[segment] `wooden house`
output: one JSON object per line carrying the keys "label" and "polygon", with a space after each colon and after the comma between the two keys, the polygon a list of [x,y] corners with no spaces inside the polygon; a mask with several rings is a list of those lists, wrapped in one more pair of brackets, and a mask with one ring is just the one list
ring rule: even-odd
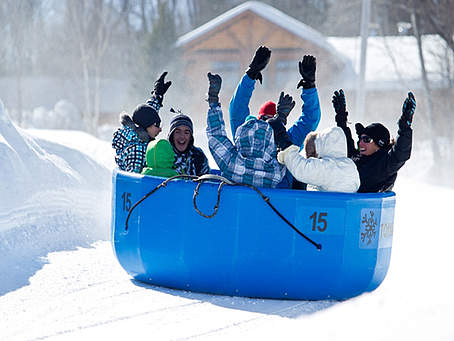
{"label": "wooden house", "polygon": [[276,9],[264,3],[253,1],[248,1],[234,8],[179,38],[176,45],[181,49],[184,62],[188,89],[195,97],[203,98],[207,88],[207,72],[218,73],[223,77],[223,87],[221,91],[221,101],[226,108],[234,89],[246,70],[257,48],[263,44],[272,50],[271,60],[263,74],[264,81],[260,87],[260,91],[255,91],[251,103],[251,110],[256,110],[262,101],[271,99],[277,101],[281,90],[290,91],[293,96],[299,96],[296,86],[300,78],[298,63],[306,53],[317,57],[317,87],[326,86],[345,74],[354,75],[353,67],[350,60],[338,52],[326,39],[321,33]]}

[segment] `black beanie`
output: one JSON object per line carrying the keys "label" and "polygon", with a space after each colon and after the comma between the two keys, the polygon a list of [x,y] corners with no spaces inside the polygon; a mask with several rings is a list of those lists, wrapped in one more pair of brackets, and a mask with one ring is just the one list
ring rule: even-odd
{"label": "black beanie", "polygon": [[161,120],[158,114],[155,109],[153,109],[150,105],[146,104],[139,104],[135,109],[132,116],[134,123],[140,126],[145,129],[153,125],[153,124],[157,126],[158,127],[160,126]]}
{"label": "black beanie", "polygon": [[360,123],[356,123],[355,126],[356,132],[359,137],[364,134],[372,138],[375,143],[381,148],[385,148],[389,146],[390,140],[390,133],[386,127],[379,123],[373,123],[365,127]]}
{"label": "black beanie", "polygon": [[180,126],[185,126],[189,128],[191,132],[191,135],[193,135],[193,124],[189,116],[182,114],[177,114],[177,115],[173,117],[170,123],[170,128],[168,136],[169,140],[171,138],[170,137],[176,128]]}

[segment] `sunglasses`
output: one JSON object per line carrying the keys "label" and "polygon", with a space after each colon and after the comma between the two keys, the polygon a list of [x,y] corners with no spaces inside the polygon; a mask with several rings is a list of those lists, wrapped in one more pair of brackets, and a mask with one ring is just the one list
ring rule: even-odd
{"label": "sunglasses", "polygon": [[365,143],[370,143],[372,142],[372,138],[366,135],[363,135],[359,137],[359,140]]}

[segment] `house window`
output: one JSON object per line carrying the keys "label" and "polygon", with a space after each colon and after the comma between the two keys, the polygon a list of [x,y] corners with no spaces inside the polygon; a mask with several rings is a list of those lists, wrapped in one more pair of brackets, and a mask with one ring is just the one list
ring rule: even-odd
{"label": "house window", "polygon": [[235,88],[238,83],[240,79],[240,73],[239,75],[240,67],[240,61],[212,61],[211,72],[214,73],[218,73],[222,78],[222,83],[223,87],[230,89]]}
{"label": "house window", "polygon": [[280,89],[286,88],[289,84],[293,84],[297,80],[299,76],[298,67],[298,61],[292,60],[277,60],[275,63],[275,74],[274,87]]}

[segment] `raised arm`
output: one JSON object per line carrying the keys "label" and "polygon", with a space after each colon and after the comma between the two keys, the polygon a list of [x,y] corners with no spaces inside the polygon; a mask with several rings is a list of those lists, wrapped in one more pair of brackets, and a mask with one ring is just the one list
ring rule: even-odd
{"label": "raised arm", "polygon": [[277,112],[276,116],[272,118],[267,121],[273,129],[274,135],[274,139],[278,149],[283,150],[293,144],[293,142],[290,138],[285,128],[285,124],[287,123],[287,118],[289,114],[294,107],[295,106],[295,102],[292,97],[288,94],[284,95],[284,92],[281,92],[277,107]]}
{"label": "raised arm", "polygon": [[151,105],[158,113],[162,105],[164,95],[170,86],[171,85],[171,81],[165,82],[165,77],[167,74],[167,72],[163,72],[159,78],[155,81],[153,90],[151,93],[151,97],[147,100],[147,104]]}
{"label": "raised arm", "polygon": [[246,118],[250,113],[249,104],[255,85],[256,80],[259,80],[262,84],[262,75],[261,73],[268,63],[271,55],[271,50],[264,46],[260,46],[256,51],[254,56],[245,74],[238,85],[230,102],[229,110],[230,114],[230,122],[232,133],[232,137],[235,138],[235,134],[238,127],[243,124]]}
{"label": "raised arm", "polygon": [[308,133],[317,129],[321,117],[320,104],[317,90],[315,86],[316,58],[310,55],[305,55],[299,63],[299,71],[302,78],[298,83],[297,88],[302,87],[302,91],[301,96],[303,103],[301,116],[298,119],[288,130],[289,137],[295,145],[302,147],[305,139]]}
{"label": "raised arm", "polygon": [[348,113],[346,110],[346,102],[344,93],[342,89],[338,90],[340,91],[335,91],[332,100],[333,106],[336,113],[335,118],[336,123],[338,127],[339,127],[343,130],[346,137],[347,143],[347,156],[351,158],[353,156],[358,154],[358,152],[354,145],[354,140],[353,140],[350,128],[347,125],[347,121]]}
{"label": "raised arm", "polygon": [[403,104],[401,117],[398,122],[398,133],[395,143],[388,153],[389,157],[388,160],[387,171],[391,172],[396,171],[401,168],[406,161],[410,158],[412,146],[412,129],[411,127],[416,107],[416,102],[413,93],[409,91],[408,95]]}
{"label": "raised arm", "polygon": [[237,152],[232,142],[228,139],[225,128],[225,124],[223,119],[223,115],[219,101],[219,93],[222,82],[220,75],[208,73],[209,86],[208,97],[209,108],[207,118],[207,126],[206,130],[209,148],[212,155],[216,163],[219,167],[221,171],[227,168],[232,157]]}

